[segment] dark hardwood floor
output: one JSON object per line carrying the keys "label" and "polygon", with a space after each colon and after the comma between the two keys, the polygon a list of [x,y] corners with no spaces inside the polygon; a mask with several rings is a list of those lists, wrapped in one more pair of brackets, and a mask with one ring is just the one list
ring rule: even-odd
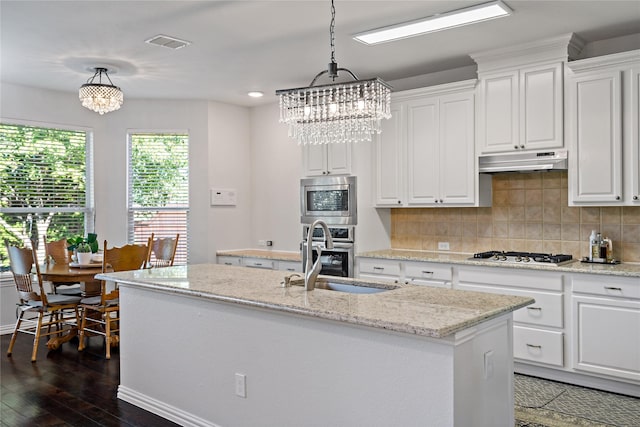
{"label": "dark hardwood floor", "polygon": [[177,426],[171,422],[118,399],[116,395],[119,382],[119,351],[113,348],[111,361],[104,358],[104,341],[99,337],[93,337],[89,339],[87,348],[82,352],[77,352],[77,339],[65,344],[58,350],[49,352],[44,342],[40,343],[36,363],[30,361],[33,342],[33,337],[25,334],[19,334],[11,358],[6,355],[11,335],[1,335],[0,394],[0,425],[9,427],[24,426]]}

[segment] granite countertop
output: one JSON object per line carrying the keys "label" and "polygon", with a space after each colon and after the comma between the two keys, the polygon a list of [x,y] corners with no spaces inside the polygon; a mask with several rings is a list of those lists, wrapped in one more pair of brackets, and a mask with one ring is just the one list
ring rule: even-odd
{"label": "granite countertop", "polygon": [[[286,274],[281,271],[264,270],[214,264],[193,265],[99,274],[96,278],[148,289],[262,308],[406,333],[438,338],[443,338],[493,318],[533,303],[533,298],[464,291],[414,285],[399,285],[396,289],[374,294],[356,294],[320,289],[305,291],[303,286],[283,287],[281,283]],[[355,284],[364,283],[358,279],[341,279]]]}
{"label": "granite countertop", "polygon": [[302,262],[302,258],[300,252],[294,252],[276,251],[256,249],[239,249],[235,250],[220,250],[216,252],[216,256],[230,256],[246,258],[257,258],[283,261]]}
{"label": "granite countertop", "polygon": [[396,260],[413,261],[432,262],[502,268],[528,269],[548,271],[557,271],[573,273],[581,273],[636,277],[640,278],[640,264],[636,263],[623,263],[615,265],[606,265],[600,264],[584,263],[579,260],[569,263],[557,266],[553,265],[518,263],[520,264],[495,263],[488,261],[471,259],[474,254],[447,253],[412,250],[386,249],[366,252],[357,254],[358,257]]}

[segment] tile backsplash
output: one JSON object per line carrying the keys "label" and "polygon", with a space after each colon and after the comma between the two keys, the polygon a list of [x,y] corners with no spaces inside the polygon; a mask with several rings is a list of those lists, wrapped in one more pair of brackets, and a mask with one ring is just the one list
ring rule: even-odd
{"label": "tile backsplash", "polygon": [[511,250],[570,254],[579,259],[588,254],[590,231],[594,229],[613,240],[614,258],[627,262],[640,262],[640,207],[568,207],[567,171],[556,171],[525,174],[494,174],[492,183],[493,197],[492,207],[478,208],[391,208],[391,247],[397,249],[412,249],[437,251],[438,242],[449,242],[451,252],[473,253],[489,250]]}

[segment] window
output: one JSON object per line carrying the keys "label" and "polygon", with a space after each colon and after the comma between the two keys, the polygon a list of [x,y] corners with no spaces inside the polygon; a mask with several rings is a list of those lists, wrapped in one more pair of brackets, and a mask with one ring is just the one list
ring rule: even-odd
{"label": "window", "polygon": [[187,264],[187,230],[189,206],[188,183],[188,135],[184,133],[140,133],[129,133],[129,184],[128,188],[129,228],[129,242],[145,243],[152,232],[157,237],[170,237],[180,233],[180,238],[174,265]]}
{"label": "window", "polygon": [[51,240],[85,234],[94,230],[94,212],[90,169],[91,161],[91,135],[88,131],[19,124],[0,123],[0,271],[8,270],[8,260],[3,240],[16,244],[24,244],[36,239],[40,260],[44,255],[43,236]]}

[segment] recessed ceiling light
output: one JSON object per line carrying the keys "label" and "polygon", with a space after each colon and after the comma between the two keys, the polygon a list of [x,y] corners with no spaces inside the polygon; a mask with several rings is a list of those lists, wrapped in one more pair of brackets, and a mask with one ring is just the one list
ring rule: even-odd
{"label": "recessed ceiling light", "polygon": [[248,96],[255,98],[259,98],[263,96],[264,94],[263,92],[257,91],[250,91],[252,92],[248,92]]}
{"label": "recessed ceiling light", "polygon": [[513,10],[499,0],[432,16],[405,23],[385,27],[357,34],[353,36],[354,39],[366,44],[376,44],[415,36],[433,32],[497,18],[507,16],[511,14]]}

